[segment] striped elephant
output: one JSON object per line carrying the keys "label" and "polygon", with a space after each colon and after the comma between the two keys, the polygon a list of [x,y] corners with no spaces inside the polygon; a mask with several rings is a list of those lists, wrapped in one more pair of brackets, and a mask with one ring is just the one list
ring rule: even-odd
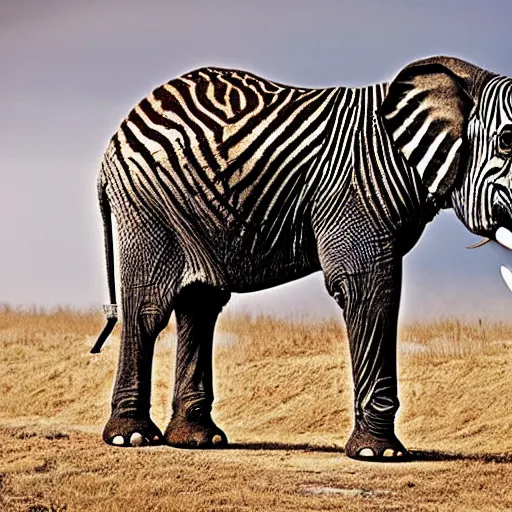
{"label": "striped elephant", "polygon": [[[279,84],[243,71],[204,67],[172,80],[154,90],[130,112],[108,145],[98,178],[99,201],[104,223],[110,303],[106,308],[108,322],[92,351],[98,352],[117,320],[113,259],[111,214],[115,216],[118,232],[123,321],[119,363],[112,401],[112,413],[102,436],[106,443],[122,446],[167,444],[184,447],[215,447],[227,444],[226,434],[212,420],[212,342],[216,319],[233,292],[248,292],[271,287],[322,270],[327,290],[343,311],[349,338],[354,388],[354,428],[346,446],[346,455],[367,460],[406,460],[410,455],[394,433],[394,422],[399,403],[397,396],[396,343],[403,256],[415,245],[425,227],[442,208],[452,208],[470,231],[494,239],[497,229],[511,227],[512,81],[455,58],[435,57],[414,62],[403,69],[392,82],[358,88],[310,89]],[[172,418],[163,435],[150,418],[151,367],[155,340],[174,310],[176,315],[178,338]]]}

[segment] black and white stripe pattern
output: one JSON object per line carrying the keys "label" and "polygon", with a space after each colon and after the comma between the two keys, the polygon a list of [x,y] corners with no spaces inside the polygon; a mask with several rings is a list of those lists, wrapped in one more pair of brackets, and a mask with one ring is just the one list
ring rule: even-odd
{"label": "black and white stripe pattern", "polygon": [[[284,261],[295,258],[298,250],[310,235],[304,223],[303,209],[309,209],[316,179],[313,175],[320,154],[325,152],[325,136],[331,113],[340,95],[346,94],[342,89],[311,90],[287,87],[261,79],[249,73],[208,68],[195,71],[159,87],[132,111],[112,140],[107,156],[106,172],[114,167],[111,178],[124,196],[137,203],[133,208],[148,204],[176,231],[190,268],[186,269],[190,282],[199,275],[213,284],[226,286],[232,282],[226,274],[220,252],[230,252],[230,246],[220,233],[229,232],[238,237],[245,248],[259,258],[272,257],[277,247],[285,247]],[[283,238],[290,241],[283,245]]]}
{"label": "black and white stripe pattern", "polygon": [[468,125],[468,137],[472,142],[468,165],[468,171],[464,176],[461,186],[455,189],[453,195],[453,207],[458,216],[471,231],[485,235],[496,230],[505,219],[495,218],[496,208],[501,209],[508,217],[512,211],[512,173],[510,158],[499,151],[499,137],[504,128],[512,126],[512,82],[508,77],[497,76],[492,78],[482,92],[481,100],[475,113]]}
{"label": "black and white stripe pattern", "polygon": [[[216,285],[242,291],[249,287],[264,287],[280,279],[267,267],[293,266],[293,272],[305,273],[319,269],[313,238],[330,227],[328,223],[340,213],[353,180],[372,199],[367,204],[373,215],[393,230],[402,217],[416,215],[421,201],[417,175],[408,171],[397,159],[388,136],[376,120],[376,113],[386,94],[386,84],[357,89],[338,88],[310,89],[289,87],[265,80],[247,72],[206,68],[195,71],[161,86],[135,107],[111,141],[103,171],[119,192],[136,210],[150,205],[149,215],[157,214],[165,224],[172,226],[186,255],[185,284],[198,278]],[[230,276],[225,264],[233,240],[225,240],[228,232],[251,255],[253,266],[268,268],[261,276],[250,276],[251,286],[242,277]],[[362,161],[360,151],[367,153],[368,145],[378,149],[370,153],[371,161]],[[369,170],[352,176],[353,161]],[[360,133],[361,145],[354,151],[355,133]]]}

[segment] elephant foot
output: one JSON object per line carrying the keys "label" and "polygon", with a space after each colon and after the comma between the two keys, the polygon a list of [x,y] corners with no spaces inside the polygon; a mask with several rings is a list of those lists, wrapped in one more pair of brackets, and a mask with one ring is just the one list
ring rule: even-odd
{"label": "elephant foot", "polygon": [[134,447],[158,445],[163,443],[163,436],[158,428],[151,419],[147,418],[146,419],[116,416],[112,415],[106,425],[103,432],[103,438],[104,442],[110,445],[122,447]]}
{"label": "elephant foot", "polygon": [[358,460],[378,462],[402,462],[410,460],[410,454],[393,432],[386,436],[377,436],[371,433],[366,429],[360,426],[355,428],[345,447],[345,452],[348,457]]}
{"label": "elephant foot", "polygon": [[228,443],[227,438],[224,432],[216,426],[209,413],[205,413],[198,415],[174,414],[164,434],[165,440],[168,444],[175,447],[192,449],[195,448],[203,449],[208,448],[220,448],[225,447]]}

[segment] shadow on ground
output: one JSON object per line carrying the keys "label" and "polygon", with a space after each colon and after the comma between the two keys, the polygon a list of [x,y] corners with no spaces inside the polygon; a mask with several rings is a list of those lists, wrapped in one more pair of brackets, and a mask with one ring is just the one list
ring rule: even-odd
{"label": "shadow on ground", "polygon": [[512,464],[512,453],[503,453],[499,454],[487,453],[478,453],[468,454],[434,451],[418,451],[415,450],[411,451],[412,461],[428,461],[432,462],[439,461],[471,461],[489,463]]}
{"label": "shadow on ground", "polygon": [[[499,454],[489,453],[458,453],[438,451],[433,450],[429,451],[417,450],[410,450],[411,457],[406,462],[431,462],[454,461],[471,461],[489,463],[512,464],[512,453],[503,453]],[[305,443],[300,444],[271,442],[257,442],[253,443],[233,443],[228,445],[225,449],[234,450],[259,450],[282,451],[304,451],[330,453],[344,453],[344,449],[338,446],[309,444]]]}
{"label": "shadow on ground", "polygon": [[330,445],[317,445],[305,443],[290,443],[268,442],[256,442],[254,443],[231,443],[225,447],[226,449],[233,450],[259,450],[282,451],[306,451],[332,453],[344,453],[344,449],[338,446]]}

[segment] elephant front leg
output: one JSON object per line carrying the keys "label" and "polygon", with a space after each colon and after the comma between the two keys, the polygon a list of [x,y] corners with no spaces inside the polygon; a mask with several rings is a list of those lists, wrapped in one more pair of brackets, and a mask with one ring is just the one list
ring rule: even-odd
{"label": "elephant front leg", "polygon": [[397,394],[396,342],[401,283],[401,260],[373,266],[371,270],[353,273],[343,279],[341,295],[335,296],[342,304],[349,338],[355,398],[355,427],[346,446],[346,454],[352,458],[368,460],[403,460],[408,456],[408,452],[397,438],[394,431],[394,419],[399,406]]}
{"label": "elephant front leg", "polygon": [[112,409],[111,416],[103,431],[103,439],[108,444],[119,446],[134,446],[162,444],[163,436],[150,417],[151,372],[155,341],[157,336],[167,322],[170,312],[163,314],[162,305],[157,299],[157,291],[153,287],[141,286],[127,286],[123,291],[123,323],[119,363],[112,401]]}
{"label": "elephant front leg", "polygon": [[215,323],[222,308],[228,301],[230,294],[206,285],[195,283],[183,289],[178,296],[175,312],[176,313],[178,337],[173,405],[173,414],[165,433],[166,442],[173,446],[185,448],[207,448],[227,445],[227,438],[223,431],[216,426],[211,416],[213,398],[212,371],[212,346]]}

